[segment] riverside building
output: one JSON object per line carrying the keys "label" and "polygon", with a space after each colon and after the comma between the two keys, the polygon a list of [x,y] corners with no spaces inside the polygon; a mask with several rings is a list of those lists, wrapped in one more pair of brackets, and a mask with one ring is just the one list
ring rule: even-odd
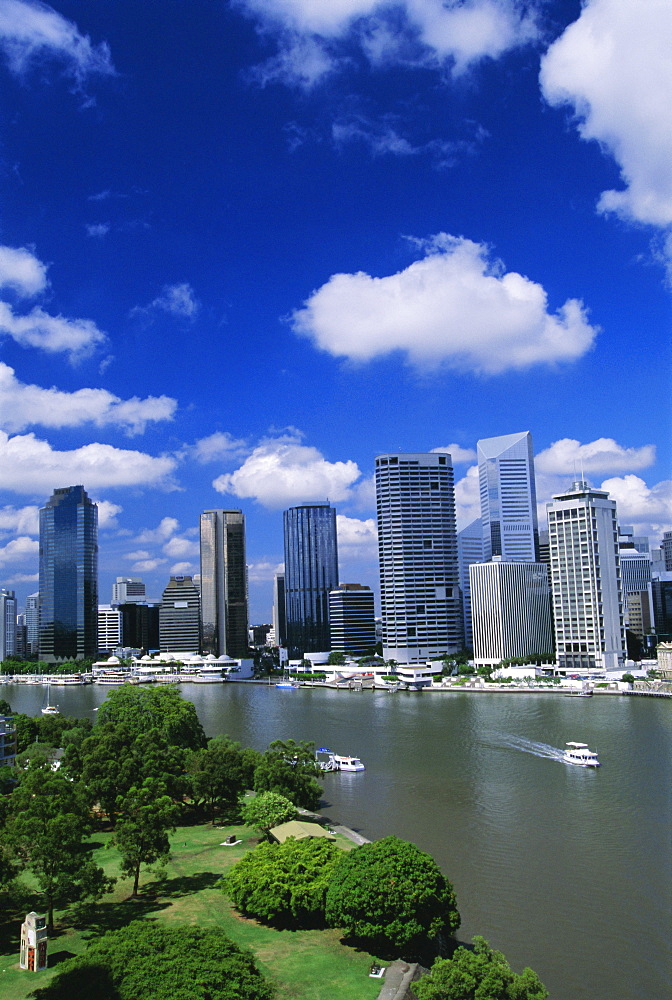
{"label": "riverside building", "polygon": [[463,642],[462,612],[459,585],[453,471],[450,455],[434,453],[398,453],[377,456],[375,472],[384,657],[402,663],[421,663],[461,649]]}
{"label": "riverside building", "polygon": [[332,652],[339,652],[361,657],[376,645],[374,596],[369,586],[341,583],[337,589],[331,591],[329,596],[330,647]]}
{"label": "riverside building", "polygon": [[17,652],[16,640],[17,630],[17,604],[14,590],[0,588],[0,661]]}
{"label": "riverside building", "polygon": [[504,562],[535,562],[539,560],[537,511],[532,439],[529,431],[480,440],[477,445],[481,512],[483,531],[484,561],[499,555]]}
{"label": "riverside building", "polygon": [[286,634],[289,658],[295,658],[310,652],[324,652],[330,649],[329,615],[329,593],[338,586],[338,570],[336,512],[328,503],[298,505],[285,511],[283,518],[284,533]]}
{"label": "riverside building", "polygon": [[480,665],[497,665],[504,659],[525,657],[535,654],[551,654],[554,646],[547,569],[544,564],[504,562],[495,557],[491,562],[471,565],[469,570],[471,587],[474,664]]}
{"label": "riverside building", "polygon": [[162,652],[177,652],[200,653],[200,612],[199,591],[191,576],[171,576],[168,584],[163,592],[161,606],[159,612],[159,645]]}
{"label": "riverside building", "polygon": [[97,542],[98,510],[81,485],[57,489],[39,513],[40,536],[39,549],[39,588],[40,600],[39,655],[46,662],[95,657],[97,652],[98,566],[98,546]]}
{"label": "riverside building", "polygon": [[248,611],[245,524],[245,517],[241,510],[210,509],[200,515],[200,536],[202,651],[216,656],[245,657],[248,653]]}
{"label": "riverside building", "polygon": [[556,495],[553,502],[547,505],[554,625],[558,668],[562,671],[617,670],[623,667],[626,647],[619,558],[616,505],[607,492],[591,488],[585,481],[575,481],[567,492]]}

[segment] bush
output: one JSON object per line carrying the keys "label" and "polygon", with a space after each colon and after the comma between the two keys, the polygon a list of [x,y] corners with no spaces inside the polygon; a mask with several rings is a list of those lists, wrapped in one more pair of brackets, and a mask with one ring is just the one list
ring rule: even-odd
{"label": "bush", "polygon": [[434,963],[429,974],[412,985],[411,989],[420,1000],[547,1000],[548,993],[536,974],[527,967],[520,976],[513,972],[503,954],[492,949],[482,937],[474,937],[473,948],[458,947],[450,960],[439,959]]}
{"label": "bush", "polygon": [[219,885],[230,898],[238,910],[247,916],[285,927],[303,928],[323,926],[326,896],[332,874],[343,852],[332,842],[321,838],[309,838],[298,841],[290,837],[284,844],[264,843],[242,857],[220,881]]}
{"label": "bush", "polygon": [[342,856],[332,878],[326,901],[326,919],[331,926],[342,927],[352,936],[362,941],[367,949],[381,956],[416,953],[425,949],[428,942],[455,931],[460,923],[453,888],[431,856],[419,850],[414,844],[390,836],[373,843],[360,846]]}

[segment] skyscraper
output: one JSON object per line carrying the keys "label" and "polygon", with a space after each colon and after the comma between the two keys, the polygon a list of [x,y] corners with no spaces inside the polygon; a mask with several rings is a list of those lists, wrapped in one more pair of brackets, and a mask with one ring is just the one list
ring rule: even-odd
{"label": "skyscraper", "polygon": [[329,618],[329,593],[338,586],[338,570],[336,512],[328,503],[302,505],[290,508],[284,512],[285,596],[287,647],[291,658],[310,652],[327,651],[330,647]]}
{"label": "skyscraper", "polygon": [[470,649],[473,645],[472,617],[470,579],[470,565],[483,562],[483,529],[481,519],[477,518],[457,533],[459,572],[459,579],[462,595],[463,622],[464,632],[464,645]]}
{"label": "skyscraper", "polygon": [[332,651],[361,656],[372,650],[376,643],[375,624],[374,594],[368,586],[357,584],[341,584],[329,593],[330,647]]}
{"label": "skyscraper", "polygon": [[200,649],[200,622],[199,591],[191,576],[171,576],[168,584],[163,592],[159,616],[159,628],[160,650],[164,652],[181,652],[198,653]]}
{"label": "skyscraper", "polygon": [[3,588],[0,591],[0,661],[11,655],[16,654],[16,631],[17,605],[15,591]]}
{"label": "skyscraper", "polygon": [[554,623],[558,666],[561,670],[622,669],[625,656],[625,635],[618,544],[616,505],[607,492],[590,488],[586,482],[577,480],[567,492],[555,496],[553,502],[547,505]]}
{"label": "skyscraper", "polygon": [[26,601],[25,620],[27,637],[27,654],[37,654],[39,650],[39,611],[40,599],[39,591],[27,597]]}
{"label": "skyscraper", "polygon": [[273,626],[275,637],[275,642],[277,646],[282,647],[286,646],[286,616],[285,593],[285,578],[284,574],[277,574],[274,576],[273,597]]}
{"label": "skyscraper", "polygon": [[138,604],[146,602],[146,590],[145,585],[141,578],[137,577],[117,577],[115,582],[112,587],[112,594],[111,605],[120,605],[126,603],[134,603]]}
{"label": "skyscraper", "polygon": [[547,569],[545,565],[538,563],[501,562],[497,557],[491,562],[471,565],[469,570],[471,586],[474,662],[479,665],[496,665],[504,659],[526,657],[535,654],[551,654],[554,647]]}
{"label": "skyscraper", "polygon": [[98,510],[81,485],[57,489],[39,513],[40,523],[39,569],[40,597],[39,654],[44,661],[95,657],[97,651],[98,564],[97,521]]}
{"label": "skyscraper", "polygon": [[246,566],[245,517],[240,510],[213,509],[202,512],[200,521],[202,651],[217,656],[225,654],[234,658],[247,656],[249,647],[248,632],[247,571]]}
{"label": "skyscraper", "polygon": [[539,557],[537,509],[532,440],[529,431],[480,440],[478,444],[478,457],[481,511],[485,562],[498,555],[506,562],[537,562]]}
{"label": "skyscraper", "polygon": [[376,490],[384,656],[400,663],[422,662],[461,649],[463,642],[462,614],[459,585],[453,471],[450,456],[446,454],[407,453],[381,455],[376,458]]}

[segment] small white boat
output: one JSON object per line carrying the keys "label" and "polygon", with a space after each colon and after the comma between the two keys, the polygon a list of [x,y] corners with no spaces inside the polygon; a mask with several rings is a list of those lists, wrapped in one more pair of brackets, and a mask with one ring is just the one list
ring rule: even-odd
{"label": "small white boat", "polygon": [[586,744],[572,741],[566,743],[566,748],[563,755],[563,760],[567,763],[573,764],[585,767],[599,767],[600,763],[596,752],[590,750]]}
{"label": "small white boat", "polygon": [[50,704],[50,680],[46,685],[46,704],[41,710],[41,714],[48,716],[56,716],[60,714],[58,707]]}
{"label": "small white boat", "polygon": [[[359,772],[365,770],[365,767],[359,758],[348,755],[340,755],[327,748],[322,748],[317,751],[316,755],[320,768],[325,771]],[[319,754],[326,754],[326,760],[319,760]]]}

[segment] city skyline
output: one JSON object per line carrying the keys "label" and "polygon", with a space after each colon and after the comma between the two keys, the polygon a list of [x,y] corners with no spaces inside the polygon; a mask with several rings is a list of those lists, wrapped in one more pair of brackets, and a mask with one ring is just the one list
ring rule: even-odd
{"label": "city skyline", "polygon": [[0,188],[0,586],[15,590],[19,609],[38,586],[38,511],[55,489],[81,482],[100,509],[100,596],[107,601],[115,576],[143,576],[149,596],[158,600],[170,576],[199,572],[199,516],[205,509],[240,507],[246,519],[251,621],[270,621],[273,578],[283,565],[282,510],[320,497],[336,507],[341,579],[379,587],[373,479],[376,454],[443,451],[453,456],[458,529],[479,516],[476,441],[529,429],[534,439],[539,528],[545,504],[579,477],[610,493],[622,522],[659,544],[672,522],[669,362],[670,305],[666,277],[672,258],[672,137],[670,133],[672,8],[661,0],[632,5],[610,0],[530,2],[472,0],[468,5],[399,0],[394,19],[380,0],[317,6],[309,0],[193,0],[189,5],[6,1],[0,19]]}

